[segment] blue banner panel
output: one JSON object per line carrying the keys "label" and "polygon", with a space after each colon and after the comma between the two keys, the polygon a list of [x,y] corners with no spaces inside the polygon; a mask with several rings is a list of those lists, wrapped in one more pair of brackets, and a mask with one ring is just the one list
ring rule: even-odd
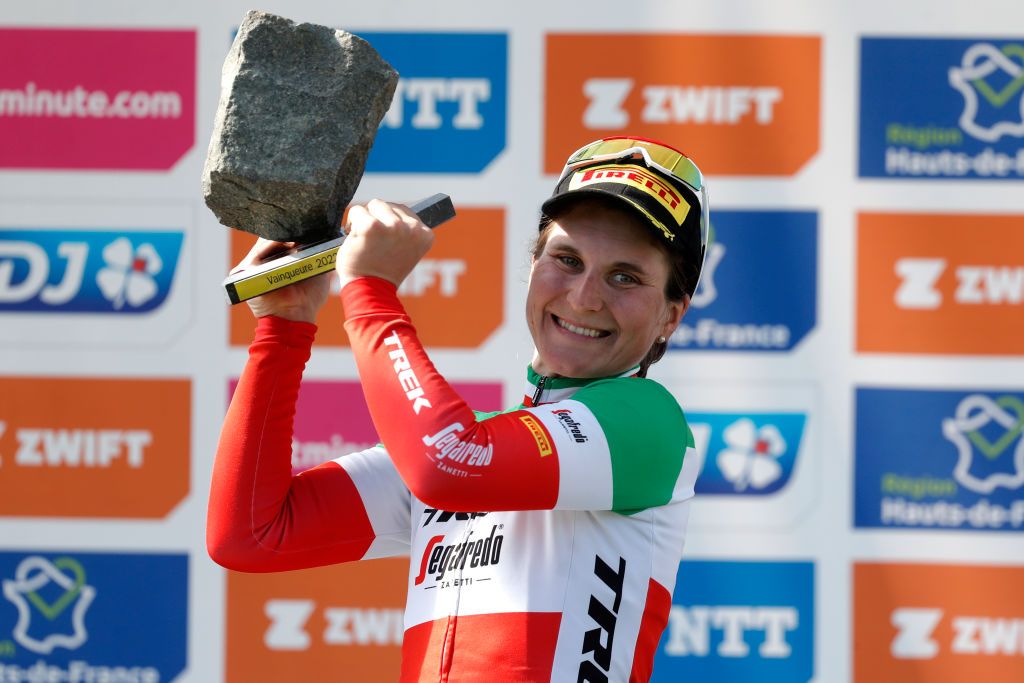
{"label": "blue banner panel", "polygon": [[735,562],[685,561],[680,564],[668,625],[656,653],[652,682],[675,683],[682,681],[698,681],[704,683],[804,683],[814,677],[814,564],[809,562]]}
{"label": "blue banner panel", "polygon": [[0,312],[133,314],[153,311],[164,303],[172,287],[185,234],[181,231],[16,230],[1,229],[0,234]]}
{"label": "blue banner panel", "polygon": [[507,35],[503,33],[360,33],[400,74],[400,80],[390,109],[383,119],[366,165],[366,172],[419,173],[479,173],[504,150],[506,144],[508,47]]}
{"label": "blue banner panel", "polygon": [[1024,526],[1024,393],[1001,390],[948,391],[859,388],[856,392],[856,426],[854,520],[857,527],[976,530],[981,531],[1020,531]]}
{"label": "blue banner panel", "polygon": [[670,349],[710,351],[790,351],[816,326],[817,262],[817,213],[801,211],[713,211],[711,216],[712,234],[700,282],[689,309],[670,341]]}
{"label": "blue banner panel", "polygon": [[154,683],[174,680],[187,666],[188,558],[182,554],[116,554],[50,551],[46,552],[0,552],[0,583],[4,595],[0,603],[0,681],[117,681],[123,683]]}
{"label": "blue banner panel", "polygon": [[991,38],[961,39],[868,37],[861,40],[859,174],[863,177],[905,178],[954,178],[1020,180],[1024,173],[1024,38]]}
{"label": "blue banner panel", "polygon": [[696,493],[701,494],[740,495],[766,495],[774,493],[785,487],[793,473],[802,441],[807,417],[801,413],[760,413],[756,414],[687,412],[687,420],[693,430],[706,429],[708,434],[707,448],[702,471],[696,483]]}

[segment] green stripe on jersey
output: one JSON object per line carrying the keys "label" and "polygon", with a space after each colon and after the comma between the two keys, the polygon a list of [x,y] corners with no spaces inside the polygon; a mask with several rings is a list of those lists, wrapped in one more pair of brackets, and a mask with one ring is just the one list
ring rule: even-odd
{"label": "green stripe on jersey", "polygon": [[577,391],[571,398],[586,405],[596,417],[606,438],[610,452],[613,481],[612,509],[619,512],[634,511],[669,503],[680,472],[685,450],[695,444],[680,406],[670,392],[653,380],[629,377],[598,381]]}

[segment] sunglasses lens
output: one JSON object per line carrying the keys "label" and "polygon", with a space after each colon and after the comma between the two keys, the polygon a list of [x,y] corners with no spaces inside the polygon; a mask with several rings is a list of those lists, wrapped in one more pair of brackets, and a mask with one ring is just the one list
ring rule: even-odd
{"label": "sunglasses lens", "polygon": [[614,138],[595,142],[580,149],[569,158],[567,165],[573,165],[592,160],[602,160],[632,149],[642,149],[649,161],[659,166],[669,174],[699,191],[703,186],[703,177],[699,170],[686,156],[675,150],[650,141],[632,138]]}

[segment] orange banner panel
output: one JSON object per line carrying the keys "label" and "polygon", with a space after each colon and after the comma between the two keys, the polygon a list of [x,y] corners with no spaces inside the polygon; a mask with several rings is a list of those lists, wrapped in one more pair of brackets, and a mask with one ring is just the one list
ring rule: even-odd
{"label": "orange banner panel", "polygon": [[[504,300],[504,210],[492,208],[457,208],[457,217],[437,228],[434,245],[398,290],[399,295],[416,328],[420,340],[427,347],[473,348],[480,346],[503,322]],[[343,327],[343,313],[339,296],[332,295],[319,313],[316,344],[323,346],[348,346],[348,339]],[[244,303],[230,307],[230,345],[247,346],[252,339],[255,325],[252,315]],[[239,263],[256,240],[253,236],[238,230],[231,230],[231,264]]]}
{"label": "orange banner panel", "polygon": [[987,683],[1018,683],[1024,679],[1024,590],[1024,568],[1017,567],[858,563],[854,567],[853,611],[854,625],[854,683],[877,683],[881,681],[900,681],[906,683],[961,683],[965,681],[983,681]]}
{"label": "orange banner panel", "polygon": [[684,35],[656,34],[550,34],[546,43],[544,172],[558,174],[570,152],[592,140],[613,135],[637,135],[661,140],[692,156],[704,172],[711,175],[794,175],[819,151],[821,38],[794,36]]}
{"label": "orange banner panel", "polygon": [[163,518],[189,494],[191,382],[185,380],[34,378],[0,378],[0,514],[10,516],[143,518]]}
{"label": "orange banner panel", "polygon": [[860,352],[936,354],[1020,355],[1024,353],[1024,216],[966,214],[958,215],[861,213],[858,218],[857,257],[856,349]]}
{"label": "orange banner panel", "polygon": [[390,558],[291,572],[260,574],[228,572],[227,589],[226,680],[230,683],[275,683],[281,681],[300,681],[311,683],[342,681],[358,681],[362,683],[383,683],[399,680],[403,618],[409,561],[405,558]]}

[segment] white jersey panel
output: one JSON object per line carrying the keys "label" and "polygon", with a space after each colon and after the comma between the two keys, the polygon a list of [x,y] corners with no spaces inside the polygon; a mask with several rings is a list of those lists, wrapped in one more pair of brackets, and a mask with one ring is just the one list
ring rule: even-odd
{"label": "white jersey panel", "polygon": [[412,496],[402,481],[388,454],[382,446],[376,447],[342,456],[335,460],[349,475],[354,483],[362,501],[375,535],[375,539],[362,559],[409,555],[410,549],[410,509]]}

